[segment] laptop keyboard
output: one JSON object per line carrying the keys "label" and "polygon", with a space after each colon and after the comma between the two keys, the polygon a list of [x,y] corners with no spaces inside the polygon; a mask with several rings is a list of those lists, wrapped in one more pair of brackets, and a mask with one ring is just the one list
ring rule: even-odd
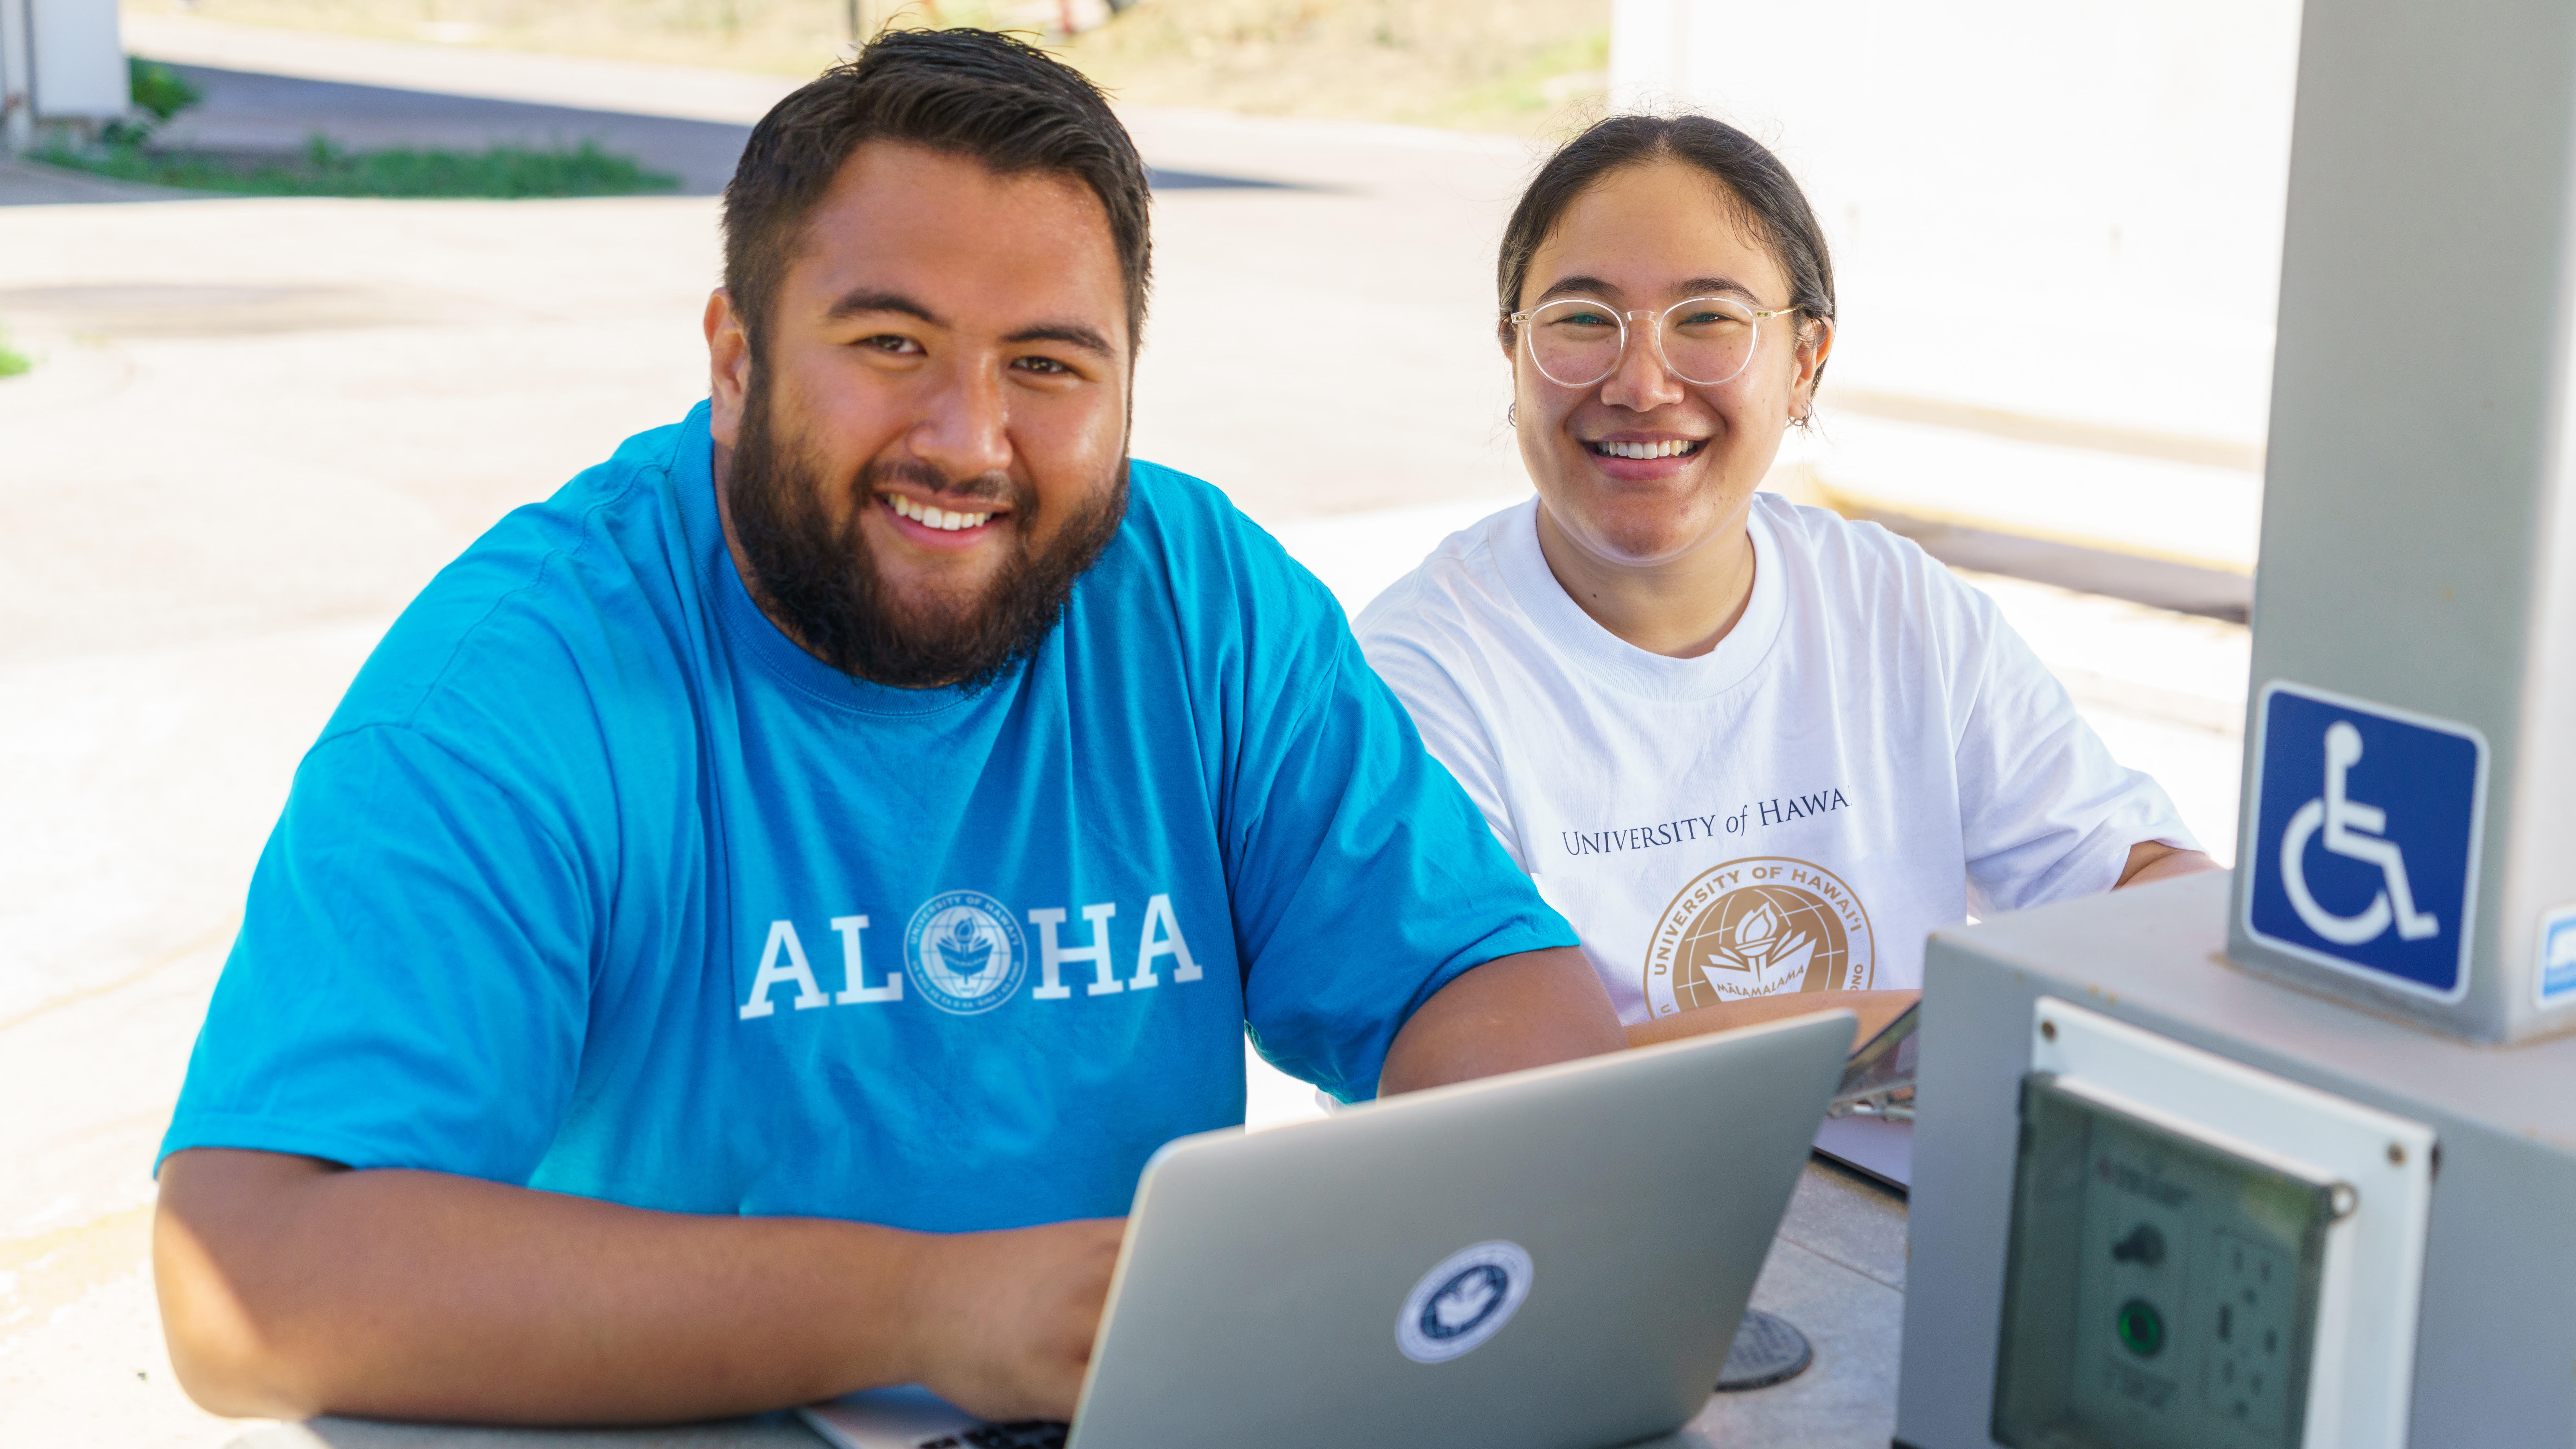
{"label": "laptop keyboard", "polygon": [[1063,1422],[1033,1420],[983,1426],[971,1430],[920,1440],[915,1449],[1063,1449],[1069,1426]]}

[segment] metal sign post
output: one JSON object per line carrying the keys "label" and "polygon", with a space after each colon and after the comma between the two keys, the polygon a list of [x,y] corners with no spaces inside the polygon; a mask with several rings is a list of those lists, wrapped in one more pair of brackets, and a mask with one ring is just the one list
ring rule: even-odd
{"label": "metal sign post", "polygon": [[33,145],[32,63],[27,0],[0,0],[0,140],[10,152],[24,152]]}
{"label": "metal sign post", "polygon": [[2307,7],[2298,87],[2254,637],[2252,700],[2229,955],[2240,962],[2482,1042],[2508,1042],[2576,1028],[2576,965],[2549,966],[2576,919],[2576,470],[2576,225],[2576,10],[2495,0],[2316,0]]}

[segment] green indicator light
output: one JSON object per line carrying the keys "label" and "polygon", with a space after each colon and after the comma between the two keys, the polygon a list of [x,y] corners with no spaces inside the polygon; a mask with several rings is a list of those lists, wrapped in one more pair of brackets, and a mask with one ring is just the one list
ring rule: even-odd
{"label": "green indicator light", "polygon": [[2165,1329],[2160,1312],[2146,1300],[2132,1298],[2119,1309],[2115,1324],[2117,1335],[2124,1346],[2139,1357],[2154,1357],[2164,1345]]}

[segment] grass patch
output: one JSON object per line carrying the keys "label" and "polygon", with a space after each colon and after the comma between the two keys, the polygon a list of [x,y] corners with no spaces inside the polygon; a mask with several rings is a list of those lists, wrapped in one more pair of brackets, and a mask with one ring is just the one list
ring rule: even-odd
{"label": "grass patch", "polygon": [[1061,55],[1130,102],[1436,126],[1546,136],[1568,132],[1597,111],[1607,60],[1611,0],[1153,0],[1059,46]]}
{"label": "grass patch", "polygon": [[424,199],[526,199],[648,194],[676,189],[678,177],[645,169],[631,157],[604,151],[588,141],[569,151],[498,146],[479,152],[397,149],[352,153],[317,135],[299,158],[290,159],[154,150],[132,145],[52,150],[39,155],[45,162],[115,179],[177,188],[263,196],[313,196]]}
{"label": "grass patch", "polygon": [[1513,131],[1565,130],[1570,122],[1588,122],[1600,108],[1606,90],[1610,32],[1604,27],[1559,42],[1535,53],[1520,66],[1487,83],[1465,85],[1442,100],[1439,119],[1465,128]]}

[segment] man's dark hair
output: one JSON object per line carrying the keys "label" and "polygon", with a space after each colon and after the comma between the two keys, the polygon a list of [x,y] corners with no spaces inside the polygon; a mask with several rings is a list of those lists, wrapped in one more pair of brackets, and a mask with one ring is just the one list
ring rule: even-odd
{"label": "man's dark hair", "polygon": [[1830,256],[1821,227],[1795,178],[1770,150],[1740,129],[1704,115],[1687,114],[1670,117],[1631,115],[1603,119],[1557,150],[1539,169],[1510,217],[1498,257],[1498,284],[1502,340],[1508,349],[1517,339],[1508,315],[1519,309],[1531,261],[1572,203],[1611,172],[1668,158],[1695,166],[1717,182],[1735,205],[1738,218],[1781,267],[1791,289],[1787,307],[1809,318],[1832,322],[1836,313]]}
{"label": "man's dark hair", "polygon": [[1054,172],[1085,182],[1104,207],[1124,278],[1131,348],[1140,339],[1150,279],[1149,192],[1146,167],[1097,86],[1034,46],[985,30],[883,31],[849,62],[835,66],[773,107],[754,129],[724,194],[725,284],[751,339],[756,366],[780,284],[802,245],[806,221],[858,144],[875,140],[903,141],[970,158],[998,174]]}

